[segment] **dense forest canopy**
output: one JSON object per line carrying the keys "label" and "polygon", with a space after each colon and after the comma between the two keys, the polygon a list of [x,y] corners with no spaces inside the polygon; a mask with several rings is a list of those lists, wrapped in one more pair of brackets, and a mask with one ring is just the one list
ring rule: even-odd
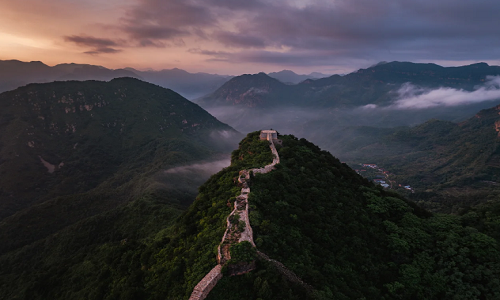
{"label": "dense forest canopy", "polygon": [[[500,297],[500,250],[498,241],[478,230],[480,211],[471,212],[463,217],[431,214],[394,192],[386,191],[363,178],[330,154],[304,139],[298,139],[293,136],[279,136],[283,146],[277,146],[281,161],[271,173],[253,175],[250,194],[251,220],[257,250],[282,263],[313,288],[309,290],[290,281],[268,262],[258,259],[256,270],[241,276],[225,276],[209,294],[209,299],[493,299]],[[173,209],[162,195],[150,195],[104,215],[76,225],[65,232],[46,240],[43,255],[29,247],[2,256],[0,275],[2,284],[0,297],[15,299],[70,299],[75,298],[98,299],[187,299],[198,281],[216,265],[216,251],[224,231],[232,200],[241,192],[235,182],[241,169],[266,165],[273,159],[267,142],[259,140],[259,131],[248,135],[233,153],[231,165],[214,175],[200,187],[199,194],[193,204],[183,212]]]}

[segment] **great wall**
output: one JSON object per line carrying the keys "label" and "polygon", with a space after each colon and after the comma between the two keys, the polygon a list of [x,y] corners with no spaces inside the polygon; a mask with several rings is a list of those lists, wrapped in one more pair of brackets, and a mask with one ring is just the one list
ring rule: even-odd
{"label": "great wall", "polygon": [[[231,259],[229,250],[232,245],[240,242],[247,241],[254,247],[253,232],[249,220],[249,209],[248,196],[250,192],[249,182],[250,178],[250,173],[257,174],[264,174],[274,170],[274,166],[280,163],[279,156],[274,144],[277,139],[277,132],[273,130],[262,130],[260,136],[261,140],[269,140],[270,146],[273,156],[273,162],[261,168],[240,171],[238,181],[242,188],[241,193],[236,199],[234,203],[234,208],[227,218],[227,227],[217,251],[217,260],[218,264],[195,286],[189,300],[204,300],[222,277],[222,267]],[[235,275],[243,274],[255,269],[255,262],[254,262],[230,274]],[[258,252],[260,257],[274,264],[278,263],[278,270],[288,270],[282,264],[270,259],[262,253]],[[290,278],[298,278],[292,271],[282,273]],[[300,279],[294,281],[304,284]]]}

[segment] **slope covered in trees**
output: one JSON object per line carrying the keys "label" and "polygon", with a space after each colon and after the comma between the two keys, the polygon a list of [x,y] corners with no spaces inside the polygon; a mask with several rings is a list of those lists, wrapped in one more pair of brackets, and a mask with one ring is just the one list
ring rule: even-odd
{"label": "slope covered in trees", "polygon": [[460,123],[432,120],[414,127],[387,128],[355,127],[331,135],[329,139],[331,147],[342,153],[342,159],[354,165],[361,163],[375,163],[392,173],[390,179],[400,183],[408,184],[415,188],[415,193],[410,195],[411,199],[432,210],[444,212],[457,212],[465,206],[475,205],[487,201],[499,201],[500,187],[500,138],[499,134],[500,114],[500,105],[479,112],[473,117]]}
{"label": "slope covered in trees", "polygon": [[[271,257],[280,261],[315,288],[314,297],[329,299],[355,299],[359,298],[396,299],[492,299],[499,296],[497,279],[493,273],[498,274],[500,265],[496,261],[499,256],[498,245],[495,240],[470,227],[463,227],[460,217],[433,215],[419,208],[396,194],[384,191],[367,182],[349,168],[327,153],[306,141],[284,135],[283,146],[279,151],[281,162],[276,171],[254,178],[250,200],[254,209],[251,215],[251,223],[254,230],[257,248]],[[246,278],[223,278],[212,292],[215,300],[222,295],[229,299],[238,299],[238,292],[229,288],[234,284],[251,286],[262,281],[249,274]],[[272,292],[272,287],[266,293],[255,288],[253,296],[286,297]]]}
{"label": "slope covered in trees", "polygon": [[198,159],[205,159],[214,153],[228,150],[223,147],[226,135],[236,134],[232,128],[220,122],[197,105],[190,102],[175,92],[131,78],[123,78],[105,82],[92,81],[80,82],[57,82],[45,84],[32,84],[0,95],[0,174],[7,175],[0,183],[0,218],[4,218],[35,203],[39,203],[63,195],[85,192],[105,182],[116,188],[123,185],[132,178],[136,170],[153,171]]}
{"label": "slope covered in trees", "polygon": [[[250,219],[257,249],[271,258],[281,262],[309,285],[311,290],[292,283],[271,264],[263,260],[257,260],[257,269],[245,275],[222,278],[209,295],[209,299],[476,299],[495,299],[500,297],[500,250],[497,240],[474,229],[464,218],[429,213],[395,193],[385,191],[369,182],[330,154],[307,141],[290,136],[280,136],[282,147],[278,147],[281,162],[273,172],[253,176],[249,201],[251,206]],[[100,236],[101,242],[77,258],[71,257],[50,271],[29,264],[52,266],[62,253],[58,252],[40,262],[25,261],[26,272],[21,277],[17,265],[24,256],[20,253],[12,253],[1,262],[9,270],[18,270],[15,276],[2,269],[2,296],[36,299],[50,298],[125,299],[187,299],[195,285],[216,263],[216,250],[224,231],[232,199],[241,192],[236,183],[239,170],[268,164],[273,158],[266,141],[260,141],[257,132],[248,135],[233,154],[231,165],[213,176],[200,187],[197,200],[173,223],[166,210],[153,209],[150,199],[130,203],[112,223],[112,217],[95,219],[95,223],[80,224],[80,234],[104,221],[110,225],[133,226],[127,220],[149,224],[143,233],[119,240],[111,238],[114,230],[108,227],[110,236]],[[157,218],[144,220],[140,213],[150,209],[155,210]],[[57,235],[51,242],[55,242],[62,237]]]}
{"label": "slope covered in trees", "polygon": [[[122,78],[106,82],[58,82],[43,84],[33,84],[0,94],[0,235],[1,286],[10,285],[9,289],[0,288],[4,293],[16,292],[7,297],[3,293],[0,298],[31,298],[27,282],[31,283],[31,289],[44,289],[46,293],[55,283],[71,284],[60,276],[83,260],[95,261],[89,256],[101,257],[97,252],[106,242],[128,240],[125,249],[134,244],[134,239],[142,239],[171,223],[196,198],[197,188],[213,173],[200,168],[189,174],[176,171],[175,167],[195,163],[203,163],[227,152],[238,143],[233,138],[238,135],[232,128],[220,122],[197,105],[190,102],[175,92],[131,78]],[[102,259],[94,266],[87,271],[97,273],[106,272]],[[84,285],[89,281],[83,275],[77,279]],[[48,295],[41,293],[39,297],[46,299]]]}

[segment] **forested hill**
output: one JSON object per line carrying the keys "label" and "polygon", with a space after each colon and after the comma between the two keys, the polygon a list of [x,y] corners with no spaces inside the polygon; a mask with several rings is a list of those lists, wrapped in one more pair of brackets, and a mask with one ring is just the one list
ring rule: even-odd
{"label": "forested hill", "polygon": [[[484,299],[500,298],[500,251],[498,242],[474,228],[463,226],[464,220],[457,216],[434,215],[418,207],[397,194],[383,190],[364,179],[329,153],[307,141],[290,136],[279,136],[283,145],[277,147],[281,162],[268,174],[257,174],[251,179],[250,220],[257,249],[271,258],[281,262],[313,288],[307,290],[289,281],[271,264],[257,259],[257,269],[244,275],[223,277],[206,299]],[[231,209],[231,203],[242,190],[236,184],[239,170],[267,165],[273,157],[266,141],[259,141],[259,131],[248,135],[232,155],[231,165],[213,176],[200,187],[197,199],[172,225],[163,228],[153,227],[152,223],[163,222],[163,211],[147,222],[149,231],[142,237],[137,235],[120,241],[111,239],[77,258],[65,258],[65,268],[55,261],[64,254],[54,251],[54,256],[33,263],[20,253],[4,256],[1,262],[2,296],[20,295],[26,299],[65,299],[74,298],[99,299],[187,299],[200,279],[217,264],[217,248],[226,227],[226,219]],[[139,203],[122,212],[122,218],[132,217],[129,213],[147,209],[147,204]],[[93,224],[80,225],[79,236],[85,238]],[[59,236],[49,243],[56,245],[63,237]],[[105,219],[95,219],[97,225]]]}
{"label": "forested hill", "polygon": [[460,123],[432,120],[414,127],[384,128],[362,127],[352,127],[335,133],[329,136],[330,147],[337,149],[338,153],[342,153],[342,159],[354,164],[365,163],[377,164],[391,173],[390,179],[414,187],[416,192],[410,195],[411,199],[419,202],[432,210],[449,213],[456,213],[466,206],[472,206],[487,201],[498,201],[500,176],[500,105],[480,111],[474,116]]}
{"label": "forested hill", "polygon": [[224,84],[214,92],[197,100],[203,107],[226,106],[242,106],[250,108],[254,108],[271,107],[279,105],[289,104],[289,99],[291,95],[288,86],[280,81],[261,72],[257,74],[246,74],[233,78]]}
{"label": "forested hill", "polygon": [[[0,234],[0,253],[5,253],[42,240],[79,221],[114,209],[119,206],[148,194],[164,194],[167,190],[168,199],[181,207],[185,207],[191,203],[196,195],[196,186],[192,187],[189,193],[178,188],[189,184],[177,181],[179,177],[166,179],[165,169],[207,159],[217,154],[228,153],[237,143],[238,133],[227,125],[220,122],[197,105],[187,100],[175,92],[132,78],[122,78],[107,82],[91,81],[79,82],[75,81],[33,84],[0,94]],[[190,184],[200,179],[188,178]],[[203,174],[203,180],[209,177]]]}
{"label": "forested hill", "polygon": [[[224,145],[224,135],[236,134],[232,128],[220,122],[197,105],[187,100],[175,92],[132,78],[120,78],[109,82],[91,81],[80,82],[75,81],[33,84],[0,94],[0,173],[4,177],[0,184],[0,219],[48,197],[87,191],[113,176],[126,165],[131,169],[154,162],[165,167],[195,159],[202,159],[222,149],[218,144]],[[126,175],[113,184],[121,185],[120,181],[126,180]],[[175,163],[165,156],[177,156]]]}
{"label": "forested hill", "polygon": [[[500,296],[499,283],[497,277],[500,271],[498,242],[472,228],[462,226],[460,217],[433,215],[417,207],[400,196],[376,187],[359,176],[351,169],[328,153],[303,139],[298,139],[291,136],[280,136],[284,146],[278,148],[281,162],[275,171],[254,178],[249,201],[253,208],[250,219],[254,232],[254,239],[259,250],[282,263],[315,288],[312,298],[334,299],[493,299]],[[280,281],[264,277],[270,272],[260,269],[242,277],[224,277],[211,293],[210,299],[253,299],[259,297],[271,299],[300,297],[295,291],[275,291],[276,286],[283,286]]]}

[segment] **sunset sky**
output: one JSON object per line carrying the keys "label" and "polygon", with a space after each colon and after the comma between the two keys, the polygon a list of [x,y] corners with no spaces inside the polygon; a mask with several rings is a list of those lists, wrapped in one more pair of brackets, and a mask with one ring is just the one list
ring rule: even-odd
{"label": "sunset sky", "polygon": [[500,0],[330,0],[326,1],[290,0],[253,1],[249,0],[75,0],[0,0],[0,59],[36,60],[51,65],[70,62],[102,65],[109,68],[133,67],[139,69],[168,69],[176,67],[192,72],[204,72],[236,75],[244,73],[269,72],[290,69],[298,73],[321,72],[329,74],[345,73],[383,61],[433,62],[446,66],[462,65],[483,61],[493,65],[500,65]]}

